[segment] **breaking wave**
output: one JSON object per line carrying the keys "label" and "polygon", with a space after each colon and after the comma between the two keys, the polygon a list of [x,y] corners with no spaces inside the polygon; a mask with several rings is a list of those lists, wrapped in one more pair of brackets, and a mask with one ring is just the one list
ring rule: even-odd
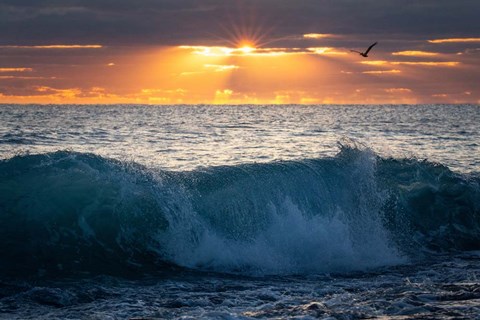
{"label": "breaking wave", "polygon": [[343,272],[397,264],[434,254],[457,250],[480,250],[480,178],[477,174],[463,175],[451,171],[443,165],[412,159],[384,159],[370,151],[351,147],[343,147],[335,157],[258,164],[212,167],[182,172],[164,171],[104,158],[97,155],[62,151],[40,155],[23,155],[0,161],[0,269],[2,275],[41,274],[53,275],[85,272],[96,274],[145,270],[170,270],[178,266],[204,270],[252,274],[279,274]]}

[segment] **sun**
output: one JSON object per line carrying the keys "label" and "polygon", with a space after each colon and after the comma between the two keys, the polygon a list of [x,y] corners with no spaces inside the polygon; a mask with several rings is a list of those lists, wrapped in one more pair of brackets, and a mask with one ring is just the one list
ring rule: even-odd
{"label": "sun", "polygon": [[248,54],[254,53],[255,49],[256,48],[246,45],[239,48],[239,49],[242,53],[247,55]]}
{"label": "sun", "polygon": [[254,42],[246,40],[239,42],[239,44],[237,46],[238,51],[246,55],[254,53],[256,49],[255,46]]}

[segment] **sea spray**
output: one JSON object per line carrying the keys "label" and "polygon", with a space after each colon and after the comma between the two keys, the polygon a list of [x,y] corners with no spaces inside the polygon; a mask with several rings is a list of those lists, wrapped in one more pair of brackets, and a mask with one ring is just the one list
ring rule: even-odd
{"label": "sea spray", "polygon": [[389,233],[382,225],[382,215],[383,194],[377,188],[375,181],[376,156],[370,151],[345,151],[338,158],[316,161],[290,162],[211,168],[205,172],[193,172],[188,180],[196,183],[190,189],[203,191],[193,199],[195,214],[191,221],[197,221],[201,236],[194,243],[184,244],[189,238],[176,239],[175,243],[181,243],[182,250],[172,250],[174,262],[190,267],[198,267],[216,270],[269,274],[327,272],[334,270],[357,270],[375,266],[395,264],[405,260],[389,237]]}
{"label": "sea spray", "polygon": [[170,172],[104,158],[96,155],[71,152],[58,152],[41,155],[23,155],[0,161],[0,253],[3,258],[0,267],[3,275],[26,273],[54,274],[84,272],[96,274],[146,269],[160,271],[172,264],[196,269],[251,274],[286,274],[360,270],[373,267],[395,264],[430,253],[453,250],[480,249],[480,206],[479,177],[456,174],[443,166],[413,159],[383,159],[368,150],[345,147],[334,157],[230,166],[209,167],[192,171]]}

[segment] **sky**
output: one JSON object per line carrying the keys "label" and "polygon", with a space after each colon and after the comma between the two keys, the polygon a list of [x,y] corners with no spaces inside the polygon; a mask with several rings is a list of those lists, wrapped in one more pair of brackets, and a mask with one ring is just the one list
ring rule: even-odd
{"label": "sky", "polygon": [[[474,0],[82,0],[0,0],[0,103],[58,103],[207,104],[315,104],[480,103],[480,26],[478,20],[480,1]],[[363,51],[374,42],[378,42],[366,58],[349,50]]]}

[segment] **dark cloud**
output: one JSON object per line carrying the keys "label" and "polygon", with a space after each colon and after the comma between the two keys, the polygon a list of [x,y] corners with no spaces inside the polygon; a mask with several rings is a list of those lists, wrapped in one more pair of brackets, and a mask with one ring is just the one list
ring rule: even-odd
{"label": "dark cloud", "polygon": [[271,38],[281,38],[295,34],[314,32],[356,35],[380,36],[384,38],[419,38],[473,36],[478,34],[478,15],[480,4],[479,0],[363,0],[304,0],[300,1],[282,0],[144,0],[0,0],[0,44],[92,43],[98,43],[114,45],[134,45],[145,44],[160,45],[210,42],[231,36],[234,29],[253,32],[261,30]]}

